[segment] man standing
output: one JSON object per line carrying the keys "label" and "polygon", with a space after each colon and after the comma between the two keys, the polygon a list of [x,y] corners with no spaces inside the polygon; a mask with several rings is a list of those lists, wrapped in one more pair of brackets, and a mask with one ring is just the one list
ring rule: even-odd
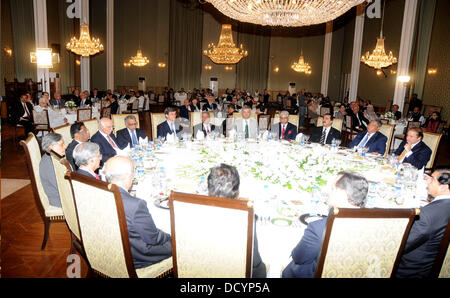
{"label": "man standing", "polygon": [[283,140],[295,140],[298,132],[297,126],[294,125],[289,122],[289,112],[283,110],[280,114],[280,122],[275,124],[271,126],[271,131],[277,133],[278,139]]}
{"label": "man standing", "polygon": [[73,124],[72,124],[70,129],[70,133],[73,140],[67,147],[66,152],[66,158],[72,167],[73,170],[76,171],[79,169],[74,160],[73,153],[73,151],[76,146],[82,143],[88,142],[90,138],[90,133],[88,129],[86,127],[83,122],[77,122]]}
{"label": "man standing", "polygon": [[200,131],[202,131],[203,132],[205,137],[211,132],[215,130],[215,126],[211,124],[210,123],[210,116],[209,112],[202,112],[202,123],[195,125],[193,129],[194,137],[195,138],[197,137],[197,133]]}
{"label": "man standing", "polygon": [[121,130],[117,131],[117,139],[118,145],[122,148],[126,148],[129,144],[131,148],[137,147],[135,146],[139,144],[139,138],[145,139],[147,136],[145,130],[137,128],[137,118],[133,115],[129,115],[124,119],[126,128]]}
{"label": "man standing", "polygon": [[157,126],[157,137],[160,138],[165,138],[168,134],[172,136],[174,133],[178,138],[183,128],[180,124],[176,124],[175,122],[177,115],[177,111],[176,109],[171,107],[166,107],[164,114],[165,112],[166,121],[162,123]]}
{"label": "man standing", "polygon": [[422,102],[423,101],[417,98],[417,94],[413,94],[409,104],[409,112],[413,112],[416,107],[419,109],[419,113],[422,109],[422,105],[423,106]]}
{"label": "man standing", "polygon": [[360,147],[365,148],[363,147],[368,147],[370,153],[377,153],[381,155],[385,155],[386,149],[387,137],[378,131],[383,124],[379,120],[375,120],[370,122],[367,128],[367,131],[363,131],[358,134],[353,141],[349,144],[348,148]]}
{"label": "man standing", "polygon": [[100,147],[100,152],[102,155],[102,164],[106,163],[108,159],[117,155],[121,148],[119,147],[118,142],[116,138],[113,133],[113,128],[114,128],[112,120],[108,118],[101,118],[99,125],[99,129],[97,133],[92,136],[91,141],[98,144]]}
{"label": "man standing", "polygon": [[312,132],[311,136],[309,140],[311,142],[315,143],[319,143],[323,145],[326,144],[332,144],[332,139],[340,140],[341,136],[340,132],[336,129],[332,127],[333,120],[333,116],[329,113],[323,115],[323,126],[316,127]]}
{"label": "man standing", "polygon": [[259,132],[258,124],[256,120],[252,118],[250,118],[251,114],[251,110],[248,106],[244,106],[242,110],[242,119],[240,119],[236,120],[233,128],[234,128],[237,133],[243,133],[244,138],[247,139],[251,138],[252,139],[257,139]]}

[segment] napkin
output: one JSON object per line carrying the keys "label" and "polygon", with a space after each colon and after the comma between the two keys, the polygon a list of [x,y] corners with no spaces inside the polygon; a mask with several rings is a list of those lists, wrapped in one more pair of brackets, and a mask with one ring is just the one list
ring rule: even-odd
{"label": "napkin", "polygon": [[198,130],[196,134],[196,139],[201,141],[204,140],[204,135],[203,131],[199,130]]}
{"label": "napkin", "polygon": [[144,139],[140,137],[139,138],[139,144],[142,145],[148,144],[148,137],[145,137]]}
{"label": "napkin", "polygon": [[229,138],[234,139],[236,135],[236,130],[235,129],[231,129],[229,132]]}
{"label": "napkin", "polygon": [[262,139],[267,140],[269,133],[269,132],[267,129],[263,134]]}
{"label": "napkin", "polygon": [[177,138],[176,134],[172,134],[168,133],[166,136],[166,142],[170,144],[174,144],[176,142]]}
{"label": "napkin", "polygon": [[129,144],[123,149],[116,149],[116,152],[118,156],[129,156],[129,153],[131,150],[130,144]]}
{"label": "napkin", "polygon": [[299,143],[303,140],[303,133],[301,133],[297,135],[296,138],[296,142],[300,142]]}

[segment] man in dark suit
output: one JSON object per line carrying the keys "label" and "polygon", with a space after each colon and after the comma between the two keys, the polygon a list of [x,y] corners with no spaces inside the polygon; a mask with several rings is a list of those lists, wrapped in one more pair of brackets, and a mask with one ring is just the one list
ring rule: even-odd
{"label": "man in dark suit", "polygon": [[100,152],[102,155],[102,166],[110,158],[116,156],[118,151],[121,149],[116,138],[113,133],[113,123],[111,119],[107,118],[102,118],[99,124],[99,128],[98,132],[91,137],[91,142],[97,143],[100,147]]}
{"label": "man in dark suit", "polygon": [[147,207],[147,202],[131,195],[127,192],[131,189],[134,175],[134,167],[132,161],[127,157],[117,156],[112,158],[105,164],[104,171],[105,177],[108,183],[112,183],[119,187],[122,198],[123,206],[125,214],[132,257],[135,268],[139,269],[147,267],[163,261],[168,262],[168,266],[171,268],[173,262],[169,259],[172,255],[171,236],[157,228]]}
{"label": "man in dark suit", "polygon": [[391,113],[392,112],[394,116],[394,119],[398,120],[401,119],[402,114],[399,110],[399,106],[396,104],[395,103],[392,107]]}
{"label": "man in dark suit", "polygon": [[22,125],[25,129],[26,137],[30,132],[34,132],[33,114],[33,105],[30,98],[27,94],[23,94],[18,102],[14,105],[12,113],[13,121],[14,125]]}
{"label": "man in dark suit", "polygon": [[190,120],[189,116],[189,112],[193,112],[195,111],[195,107],[192,105],[188,99],[185,99],[184,101],[184,105],[180,107],[180,117],[186,119]]}
{"label": "man in dark suit", "polygon": [[332,144],[332,139],[340,140],[341,136],[340,132],[336,129],[332,127],[333,120],[334,120],[333,116],[329,113],[325,113],[323,117],[323,126],[321,126],[314,128],[311,134],[309,141],[314,143],[327,144]]}
{"label": "man in dark suit", "polygon": [[409,112],[413,112],[416,107],[418,107],[420,112],[422,110],[422,106],[423,106],[422,100],[418,99],[417,94],[413,94],[409,103]]}
{"label": "man in dark suit", "polygon": [[179,137],[180,134],[183,129],[184,128],[180,125],[175,123],[177,113],[176,109],[171,107],[167,107],[165,110],[165,116],[167,120],[157,126],[157,137],[160,138],[164,138],[168,135],[166,134],[172,135],[174,134]]}
{"label": "man in dark suit", "polygon": [[82,93],[81,92],[80,99],[81,97],[78,107],[83,108],[89,108],[92,104],[92,103],[88,96],[89,96],[88,92],[86,91]]}
{"label": "man in dark suit", "polygon": [[[309,223],[301,240],[291,253],[292,260],[282,272],[282,278],[313,278],[315,273],[327,222],[326,218]],[[365,206],[368,190],[368,182],[364,177],[356,173],[350,172],[341,172],[332,186],[329,205],[334,207],[343,208],[362,208]]]}
{"label": "man in dark suit", "polygon": [[369,124],[369,120],[366,118],[365,117],[363,112],[359,110],[361,109],[360,108],[358,104],[354,104],[352,108],[352,118],[353,130],[356,131],[363,131],[367,129],[367,125]]}
{"label": "man in dark suit", "polygon": [[77,122],[73,124],[72,125],[70,129],[70,133],[73,140],[67,147],[66,150],[66,158],[69,163],[74,171],[78,171],[78,167],[76,164],[74,160],[73,153],[73,151],[78,144],[84,143],[89,141],[90,137],[90,133],[88,129],[86,127],[83,122]]}
{"label": "man in dark suit", "polygon": [[363,131],[358,134],[353,141],[349,144],[348,148],[361,147],[368,147],[370,153],[377,153],[381,155],[385,155],[386,149],[387,137],[380,133],[379,130],[382,124],[379,120],[371,121],[367,127],[367,131]]}
{"label": "man in dark suit", "polygon": [[115,95],[111,94],[107,94],[107,98],[110,102],[110,105],[107,107],[111,107],[111,114],[117,114],[118,108],[119,110],[119,105]]}
{"label": "man in dark suit", "polygon": [[147,136],[145,130],[137,128],[137,118],[133,115],[129,115],[124,119],[126,128],[121,130],[117,131],[117,140],[119,147],[124,148],[130,145],[130,148],[134,148],[135,146],[139,144],[139,138],[145,139]]}
{"label": "man in dark suit", "polygon": [[207,96],[207,101],[209,101],[205,104],[203,106],[202,110],[205,111],[216,111],[217,109],[217,105],[218,104],[214,103],[214,97],[212,96]]}
{"label": "man in dark suit", "polygon": [[428,188],[428,192],[434,199],[431,203],[421,208],[420,214],[413,224],[404,248],[397,272],[396,277],[401,278],[429,278],[431,271],[434,262],[447,225],[450,219],[450,168],[445,167],[443,168],[438,168],[431,176],[427,178]]}
{"label": "man in dark suit", "polygon": [[204,137],[206,137],[208,133],[209,133],[215,130],[215,125],[210,124],[210,116],[209,112],[202,112],[202,123],[200,123],[194,126],[193,131],[193,137],[196,138],[199,131],[201,131],[204,133]]}
{"label": "man in dark suit", "polygon": [[73,152],[73,156],[76,164],[79,168],[76,172],[86,176],[100,180],[100,177],[95,173],[99,169],[102,156],[100,152],[100,148],[98,144],[90,142],[86,142],[80,144],[76,146]]}
{"label": "man in dark suit", "polygon": [[421,128],[412,128],[407,131],[406,141],[402,142],[395,153],[398,157],[399,155],[398,161],[402,163],[406,163],[410,164],[418,169],[421,169],[425,167],[429,161],[432,153],[432,151],[423,141],[423,132]]}
{"label": "man in dark suit", "polygon": [[80,93],[79,89],[75,89],[73,92],[72,96],[71,101],[73,101],[78,108],[79,105],[81,100]]}
{"label": "man in dark suit", "polygon": [[298,132],[298,130],[297,126],[289,122],[289,112],[283,110],[280,114],[280,122],[275,124],[271,126],[271,131],[277,133],[278,139],[283,140],[295,140]]}
{"label": "man in dark suit", "polygon": [[64,107],[65,103],[65,101],[61,98],[61,94],[59,93],[55,93],[54,95],[54,99],[50,100],[50,104],[53,106],[59,106],[60,108]]}

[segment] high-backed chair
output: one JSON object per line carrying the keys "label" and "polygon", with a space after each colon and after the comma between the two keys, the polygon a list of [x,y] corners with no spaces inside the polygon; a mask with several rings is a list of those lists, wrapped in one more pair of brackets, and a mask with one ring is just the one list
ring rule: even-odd
{"label": "high-backed chair", "polygon": [[354,131],[353,128],[353,120],[352,116],[348,115],[346,115],[345,118],[345,123],[346,123],[343,136],[344,144],[344,146],[346,146],[351,143],[351,142],[355,137],[358,133],[359,132]]}
{"label": "high-backed chair", "polygon": [[[233,119],[235,120],[242,119],[242,113],[235,112],[234,114],[233,112]],[[258,121],[257,114],[255,113],[251,113],[250,118],[252,118],[256,120],[257,121]]]}
{"label": "high-backed chair", "polygon": [[269,115],[261,114],[260,116],[259,114],[258,126],[260,131],[262,130],[266,130],[270,129],[271,121],[271,116]]}
{"label": "high-backed chair", "polygon": [[381,133],[387,137],[385,156],[386,157],[388,156],[390,151],[392,141],[394,130],[395,132],[395,125],[387,124],[383,124],[380,128],[379,130],[380,132]]}
{"label": "high-backed chair", "polygon": [[[338,118],[334,118],[333,120],[332,127],[338,130],[338,131],[342,133],[343,127],[343,119]],[[317,122],[316,127],[324,126],[323,125],[323,117],[321,116],[317,118]]]}
{"label": "high-backed chair", "polygon": [[434,168],[434,166],[436,155],[438,151],[440,143],[442,136],[442,134],[432,133],[428,132],[424,132],[423,142],[432,150],[432,154],[429,161],[426,166],[425,168],[426,170],[430,170]]}
{"label": "high-backed chair", "polygon": [[32,113],[33,113],[34,127],[35,132],[37,133],[41,131],[44,133],[45,132],[49,132],[51,131],[49,118],[48,114],[48,110],[42,110],[41,112],[37,112],[33,110]]}
{"label": "high-backed chair", "polygon": [[439,250],[432,268],[431,278],[450,278],[450,251],[449,247],[450,235],[450,220],[445,231],[440,245]]}
{"label": "high-backed chair", "polygon": [[139,100],[137,97],[131,105],[131,113],[138,113],[139,109]]}
{"label": "high-backed chair", "polygon": [[405,244],[415,217],[420,213],[420,209],[346,209],[334,208],[329,212],[324,238],[318,260],[315,277],[320,278],[391,278],[395,276]]}
{"label": "high-backed chair", "polygon": [[30,178],[34,196],[36,205],[40,215],[44,223],[44,236],[41,248],[41,250],[44,250],[48,239],[50,226],[52,222],[65,221],[64,214],[62,208],[54,207],[49,204],[49,200],[44,190],[40,176],[39,167],[42,157],[40,147],[34,134],[30,133],[28,138],[24,141],[20,142],[24,149]]}
{"label": "high-backed chair", "polygon": [[403,141],[405,139],[407,131],[411,128],[420,128],[421,124],[418,120],[417,122],[412,121],[408,121],[407,126],[406,125],[405,129],[402,134],[395,135],[394,138],[395,139],[399,139]]}
{"label": "high-backed chair", "polygon": [[84,121],[92,119],[92,108],[81,108],[77,109],[77,121]]}
{"label": "high-backed chair", "polygon": [[157,139],[157,126],[167,120],[164,113],[151,113],[151,117],[152,133],[152,139],[155,140]]}
{"label": "high-backed chair", "polygon": [[169,201],[171,220],[172,249],[174,276],[181,278],[247,278],[251,277],[254,218],[253,208],[250,201],[210,197],[197,195],[172,192]]}
{"label": "high-backed chair", "polygon": [[195,131],[194,130],[193,127],[198,124],[202,123],[202,112],[189,112],[190,126],[191,132]]}
{"label": "high-backed chair", "polygon": [[105,107],[101,109],[101,116],[99,117],[104,118],[111,118],[111,110],[112,110],[110,106],[106,107]]}
{"label": "high-backed chair", "polygon": [[[299,115],[291,114],[289,116],[289,122],[293,124],[298,127],[299,121]],[[271,123],[271,125],[276,124],[280,122],[280,114],[276,113],[278,114],[275,114],[273,119],[273,123]]]}
{"label": "high-backed chair", "polygon": [[99,122],[97,118],[95,118],[90,120],[84,121],[83,122],[88,130],[90,134],[90,136],[93,136],[98,130]]}
{"label": "high-backed chair", "polygon": [[69,177],[73,192],[77,217],[79,226],[80,236],[88,261],[93,271],[101,276],[113,278],[161,277],[170,273],[172,266],[172,258],[168,258],[158,263],[148,267],[140,269],[135,269],[132,258],[127,226],[122,199],[119,189],[116,185],[105,183],[77,173],[72,172]]}
{"label": "high-backed chair", "polygon": [[61,134],[63,138],[64,142],[64,143],[67,147],[72,141],[72,138],[70,132],[71,124],[67,124],[62,126],[54,128],[53,127],[53,132],[56,133]]}
{"label": "high-backed chair", "polygon": [[133,114],[123,114],[111,115],[114,127],[114,134],[115,134],[120,130],[126,128],[125,121],[124,121],[127,116],[132,115],[136,117],[137,123],[137,128],[140,128],[139,118],[139,114],[137,113]]}

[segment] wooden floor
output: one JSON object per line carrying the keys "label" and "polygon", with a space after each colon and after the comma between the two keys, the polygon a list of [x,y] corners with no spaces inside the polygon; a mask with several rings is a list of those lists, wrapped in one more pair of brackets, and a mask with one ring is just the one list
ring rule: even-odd
{"label": "wooden floor", "polygon": [[[18,278],[24,277],[31,278],[41,278],[45,277],[56,278],[65,278],[67,267],[66,260],[70,252],[70,236],[66,223],[53,223],[50,229],[50,234],[45,251],[40,250],[44,232],[44,226],[35,205],[31,184],[1,201],[1,277]],[[12,137],[13,130],[9,124],[2,124],[2,159],[1,172],[2,178],[29,179],[25,161],[24,152],[22,148],[13,144]],[[450,142],[448,138],[443,138],[437,157],[436,165],[450,165],[449,151],[450,147]],[[87,275],[87,265],[82,260],[82,277]],[[147,130],[151,126],[146,118],[143,125]]]}

